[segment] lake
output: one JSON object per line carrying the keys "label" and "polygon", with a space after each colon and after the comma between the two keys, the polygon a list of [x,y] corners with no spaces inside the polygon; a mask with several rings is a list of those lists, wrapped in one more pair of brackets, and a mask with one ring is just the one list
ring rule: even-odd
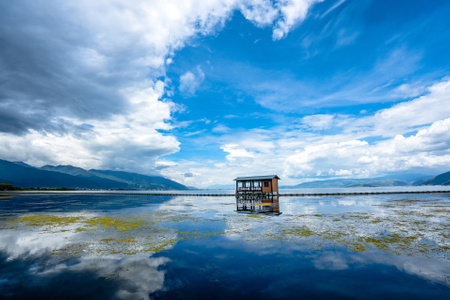
{"label": "lake", "polygon": [[450,299],[450,193],[338,196],[280,197],[276,212],[259,213],[238,209],[234,197],[130,195],[84,193],[21,193],[0,197],[0,298],[7,299],[275,299]]}

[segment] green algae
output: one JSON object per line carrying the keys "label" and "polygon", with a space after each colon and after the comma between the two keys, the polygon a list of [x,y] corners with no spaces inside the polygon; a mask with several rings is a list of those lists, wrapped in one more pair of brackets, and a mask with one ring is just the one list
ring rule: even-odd
{"label": "green algae", "polygon": [[362,245],[358,244],[353,245],[350,249],[352,250],[350,251],[359,252],[363,252],[367,249]]}
{"label": "green algae", "polygon": [[382,223],[383,221],[379,219],[377,219],[375,220],[368,221],[372,224]]}
{"label": "green algae", "polygon": [[120,232],[130,231],[142,226],[143,225],[142,221],[134,221],[134,222],[119,220],[121,219],[117,219],[110,217],[94,217],[85,221],[85,224],[92,227],[101,227],[114,229]]}
{"label": "green algae", "polygon": [[[44,215],[36,215],[32,216],[24,216],[17,219],[17,223],[24,223],[28,226],[48,226],[61,227],[70,225],[76,223],[82,222],[86,220],[86,218],[81,216],[66,216]],[[14,222],[11,219],[10,222]]]}
{"label": "green algae", "polygon": [[437,213],[450,214],[450,209],[446,209],[442,208],[443,209],[435,209],[431,211],[433,213]]}
{"label": "green algae", "polygon": [[106,238],[99,240],[102,242],[113,242],[117,241],[117,239],[111,238]]}
{"label": "green algae", "polygon": [[282,232],[285,235],[293,235],[301,237],[308,237],[313,235],[317,235],[318,234],[310,230],[305,226],[301,226],[303,227],[297,227],[289,229],[283,229]]}
{"label": "green algae", "polygon": [[263,216],[257,215],[248,215],[248,217],[253,218],[263,218]]}

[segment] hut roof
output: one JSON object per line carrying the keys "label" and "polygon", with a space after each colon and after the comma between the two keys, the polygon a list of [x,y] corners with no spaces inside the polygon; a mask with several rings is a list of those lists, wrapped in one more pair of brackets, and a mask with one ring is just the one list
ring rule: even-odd
{"label": "hut roof", "polygon": [[274,178],[281,179],[276,175],[269,175],[265,176],[260,176],[242,177],[238,177],[233,180],[236,181],[240,181],[257,180],[266,180],[270,179],[270,180]]}

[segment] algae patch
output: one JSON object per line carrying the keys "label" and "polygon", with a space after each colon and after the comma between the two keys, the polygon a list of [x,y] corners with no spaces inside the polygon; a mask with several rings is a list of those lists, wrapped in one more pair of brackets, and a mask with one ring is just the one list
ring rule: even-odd
{"label": "algae patch", "polygon": [[85,221],[85,224],[90,227],[96,227],[94,228],[100,227],[114,229],[119,232],[122,232],[134,230],[144,225],[142,221],[133,221],[135,222],[125,221],[110,217],[94,217]]}
{"label": "algae patch", "polygon": [[27,216],[19,217],[17,220],[18,223],[22,223],[28,226],[46,226],[61,227],[70,225],[76,223],[82,222],[86,220],[86,218],[82,216],[67,216],[45,215],[35,215],[33,216]]}

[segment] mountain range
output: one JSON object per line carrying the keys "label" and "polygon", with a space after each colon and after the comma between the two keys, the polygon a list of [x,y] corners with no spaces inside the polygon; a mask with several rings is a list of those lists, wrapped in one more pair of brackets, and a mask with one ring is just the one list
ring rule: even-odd
{"label": "mountain range", "polygon": [[391,186],[407,186],[412,185],[408,182],[403,180],[388,178],[390,179],[384,179],[377,178],[373,179],[336,179],[315,181],[305,182],[297,185],[291,186],[285,186],[282,188],[289,188],[293,189],[300,188],[335,188],[358,187],[368,187]]}
{"label": "mountain range", "polygon": [[120,171],[100,170],[91,169],[87,170],[69,165],[63,166],[45,166],[38,168],[28,165],[22,162],[12,162],[4,160],[0,160],[0,183],[12,184],[17,187],[26,188],[59,188],[82,189],[170,189],[185,190],[189,188],[176,182],[161,176],[151,176],[134,173]]}
{"label": "mountain range", "polygon": [[450,185],[450,172],[446,172],[434,177],[429,179],[419,183],[421,184],[419,185]]}
{"label": "mountain range", "polygon": [[422,174],[409,174],[399,177],[401,179],[385,177],[365,179],[342,179],[320,180],[306,182],[292,186],[281,186],[280,188],[298,189],[301,188],[337,188],[360,187],[372,187],[395,186],[409,186],[432,185],[450,185],[450,172],[447,172],[432,178]]}
{"label": "mountain range", "polygon": [[[60,166],[52,166],[48,165],[39,168],[28,165],[22,162],[12,162],[4,160],[0,160],[0,183],[9,184],[22,188],[58,188],[81,189],[171,189],[181,190],[194,189],[196,188],[186,186],[161,176],[151,176],[128,172],[107,170],[98,170],[94,169],[88,170],[68,165]],[[422,174],[412,174],[398,177],[401,179],[384,177],[368,179],[342,179],[320,180],[305,182],[297,185],[289,186],[280,186],[280,188],[298,189],[301,188],[325,188],[348,187],[372,187],[391,186],[450,185],[450,171],[431,178]],[[218,185],[210,186],[209,189],[234,189],[234,183],[227,185]]]}

